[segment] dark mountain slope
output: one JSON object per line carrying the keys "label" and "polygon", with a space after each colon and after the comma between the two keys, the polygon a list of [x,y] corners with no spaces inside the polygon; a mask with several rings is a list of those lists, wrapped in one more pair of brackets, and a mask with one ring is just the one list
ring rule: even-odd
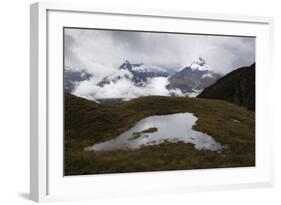
{"label": "dark mountain slope", "polygon": [[214,84],[206,88],[198,97],[201,98],[218,99],[227,101],[240,106],[243,106],[251,110],[255,110],[255,63],[248,67],[243,67],[235,70],[226,75],[220,79]]}

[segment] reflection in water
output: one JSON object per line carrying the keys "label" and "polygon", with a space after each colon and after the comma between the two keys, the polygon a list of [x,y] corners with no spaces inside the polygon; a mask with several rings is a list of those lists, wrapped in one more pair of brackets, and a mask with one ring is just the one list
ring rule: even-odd
{"label": "reflection in water", "polygon": [[[157,115],[148,117],[141,120],[137,123],[132,128],[113,139],[105,142],[96,144],[92,146],[85,148],[85,151],[99,151],[103,150],[106,151],[110,150],[127,149],[136,149],[142,146],[148,146],[157,145],[161,143],[170,142],[181,142],[194,144],[194,148],[200,150],[208,150],[220,152],[224,148],[226,147],[217,142],[210,136],[204,133],[197,131],[193,130],[192,127],[196,122],[198,118],[191,113],[176,113],[178,114],[161,115]],[[149,128],[153,128],[158,131],[147,133],[149,132],[143,132],[144,130],[148,130]]]}

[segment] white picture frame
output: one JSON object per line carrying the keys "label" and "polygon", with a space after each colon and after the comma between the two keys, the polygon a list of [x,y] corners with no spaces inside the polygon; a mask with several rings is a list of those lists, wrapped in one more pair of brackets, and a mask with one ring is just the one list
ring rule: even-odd
{"label": "white picture frame", "polygon": [[[273,186],[273,138],[270,129],[271,113],[262,108],[270,104],[265,95],[270,88],[270,78],[266,78],[268,69],[272,69],[273,31],[273,19],[269,17],[263,17],[175,11],[167,11],[109,8],[99,8],[94,5],[63,3],[53,3],[40,2],[31,5],[30,20],[30,109],[30,199],[38,202],[45,201],[80,199],[148,194],[173,193],[196,191],[217,190]],[[256,50],[257,69],[256,78],[256,167],[250,168],[237,168],[177,171],[120,174],[64,177],[62,170],[62,142],[61,138],[62,130],[62,86],[61,82],[62,76],[62,54],[61,27],[68,26],[114,28],[153,30],[187,32],[181,25],[190,25],[195,22],[200,26],[194,26],[192,33],[207,33],[256,36],[258,40]],[[154,27],[153,21],[157,22],[158,28]],[[54,69],[61,65],[61,69]],[[147,181],[151,182],[148,187]]]}

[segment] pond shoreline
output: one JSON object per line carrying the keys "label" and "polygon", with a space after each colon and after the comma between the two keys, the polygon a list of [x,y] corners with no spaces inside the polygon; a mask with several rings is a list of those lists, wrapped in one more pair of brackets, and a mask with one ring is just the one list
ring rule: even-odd
{"label": "pond shoreline", "polygon": [[137,122],[133,127],[126,131],[121,134],[115,138],[101,143],[98,143],[84,149],[86,151],[107,151],[127,149],[138,149],[144,146],[149,146],[158,145],[162,143],[175,143],[180,142],[193,144],[195,149],[200,150],[208,150],[212,151],[221,152],[226,146],[222,145],[214,140],[212,136],[210,136],[205,133],[194,130],[193,131],[193,127],[196,123],[198,119],[193,113],[186,112],[184,113],[176,113],[164,115],[155,115],[147,117]]}

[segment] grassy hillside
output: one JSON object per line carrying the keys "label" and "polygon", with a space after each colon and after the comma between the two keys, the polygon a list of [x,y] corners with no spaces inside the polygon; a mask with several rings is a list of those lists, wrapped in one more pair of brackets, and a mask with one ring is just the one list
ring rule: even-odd
{"label": "grassy hillside", "polygon": [[251,110],[255,110],[255,64],[250,65],[252,66],[247,67],[243,67],[233,71],[220,79],[215,83],[204,90],[198,97],[203,98],[216,99],[225,100],[240,106],[243,106]]}
{"label": "grassy hillside", "polygon": [[[65,94],[65,148],[64,152],[65,158],[65,175],[73,175],[107,173],[170,170],[228,167],[255,166],[255,114],[251,111],[224,101],[192,98],[151,96],[144,97],[113,105],[103,105],[74,96],[69,94]],[[199,118],[193,129],[210,134],[217,141],[230,147],[221,154],[210,151],[199,151],[193,148],[192,144],[176,143],[167,143],[155,146],[144,147],[136,150],[103,151],[99,152],[88,152],[82,151],[85,147],[117,137],[118,135],[132,127],[136,122],[148,116],[155,115],[177,113],[179,112],[190,112],[195,114]]]}

